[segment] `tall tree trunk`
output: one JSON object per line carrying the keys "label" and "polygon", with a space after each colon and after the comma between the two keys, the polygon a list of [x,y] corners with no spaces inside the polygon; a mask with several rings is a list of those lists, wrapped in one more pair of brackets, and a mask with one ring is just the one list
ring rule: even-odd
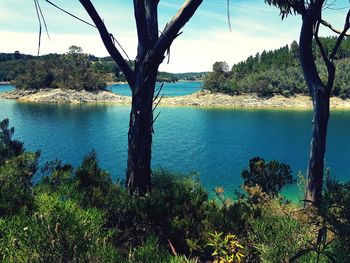
{"label": "tall tree trunk", "polygon": [[132,103],[130,117],[128,137],[128,155],[126,177],[126,185],[130,192],[137,195],[142,195],[148,191],[151,187],[151,162],[152,144],[153,122],[153,99],[157,74],[157,69],[144,76],[144,69],[141,64],[136,72],[140,72],[137,76],[132,94]]}
{"label": "tall tree trunk", "polygon": [[114,44],[113,37],[108,31],[99,15],[90,0],[79,0],[92,19],[98,30],[102,40],[109,53],[122,70],[130,86],[132,93],[132,107],[130,115],[130,119],[128,137],[128,156],[126,176],[126,185],[130,192],[137,195],[142,195],[150,189],[151,185],[151,154],[153,123],[153,99],[157,74],[159,66],[163,61],[165,52],[169,49],[174,39],[178,36],[181,29],[189,20],[193,15],[203,0],[186,0],[174,17],[166,25],[163,31],[159,35],[158,22],[158,8],[159,0],[133,0],[138,39],[138,48],[137,57],[135,61],[135,69],[132,69],[124,59]]}
{"label": "tall tree trunk", "polygon": [[317,18],[311,9],[307,9],[303,15],[303,20],[300,37],[300,59],[304,75],[313,103],[313,124],[310,153],[307,174],[307,184],[305,192],[305,204],[313,204],[317,206],[322,196],[324,162],[324,158],[326,149],[326,142],[327,128],[329,116],[329,101],[330,93],[327,87],[324,86],[319,76],[313,55],[312,48],[314,28]]}
{"label": "tall tree trunk", "polygon": [[307,178],[307,183],[305,195],[306,204],[314,204],[316,207],[320,204],[322,196],[323,177],[324,171],[324,160],[326,149],[326,143],[327,131],[329,116],[329,105],[330,99],[327,93],[316,92],[313,104],[314,105],[313,122],[311,145],[309,161],[308,165]]}

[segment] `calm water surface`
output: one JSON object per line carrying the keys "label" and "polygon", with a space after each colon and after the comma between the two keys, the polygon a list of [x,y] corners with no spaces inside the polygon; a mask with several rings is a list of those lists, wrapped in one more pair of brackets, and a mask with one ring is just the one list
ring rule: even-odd
{"label": "calm water surface", "polygon": [[[230,193],[241,184],[240,173],[248,164],[249,159],[255,156],[261,156],[266,159],[276,159],[290,164],[295,175],[299,170],[306,172],[311,130],[311,111],[248,110],[244,109],[209,109],[185,107],[165,107],[159,109],[161,113],[155,125],[152,167],[160,167],[181,172],[198,172],[204,185],[210,190],[219,185],[223,185]],[[16,128],[16,138],[25,142],[25,147],[30,150],[42,149],[41,163],[57,158],[77,166],[85,155],[93,148],[97,151],[102,167],[110,171],[114,178],[123,178],[126,167],[128,118],[130,110],[128,106],[99,105],[50,105],[23,103],[7,100],[0,100],[0,119],[10,118],[10,124]],[[331,113],[326,161],[333,175],[341,180],[349,180],[350,146],[350,111],[335,111]],[[296,194],[293,188],[286,192]]]}
{"label": "calm water surface", "polygon": [[[187,95],[197,92],[197,91],[201,90],[202,82],[179,82],[175,83],[164,83],[163,87],[159,95],[163,95],[167,97],[171,97]],[[115,85],[108,86],[107,89],[108,89],[115,93],[126,96],[131,96],[131,92],[129,87],[128,84],[113,84]],[[156,87],[156,91],[160,87],[160,83],[157,83]]]}

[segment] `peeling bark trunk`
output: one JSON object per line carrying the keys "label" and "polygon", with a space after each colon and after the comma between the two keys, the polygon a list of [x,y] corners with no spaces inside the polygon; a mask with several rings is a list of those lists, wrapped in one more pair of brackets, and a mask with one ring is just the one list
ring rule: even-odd
{"label": "peeling bark trunk", "polygon": [[[135,86],[133,87],[132,102],[130,117],[128,137],[128,155],[126,177],[126,186],[132,194],[142,195],[150,190],[151,186],[151,163],[153,122],[153,98],[155,87],[157,74],[157,70],[148,74],[144,82],[145,77],[141,73],[135,82]],[[139,70],[140,73],[144,72],[142,67]]]}
{"label": "peeling bark trunk", "polygon": [[[305,193],[305,205],[312,204],[316,206],[320,203],[322,196],[323,180],[324,164],[324,160],[326,149],[326,144],[327,130],[329,115],[330,92],[333,85],[332,81],[325,87],[319,76],[313,56],[312,50],[313,36],[316,19],[310,9],[303,14],[303,22],[300,37],[300,59],[304,75],[313,103],[313,124],[311,142],[310,153],[307,172],[307,183]],[[329,79],[334,79],[334,70],[329,73]]]}
{"label": "peeling bark trunk", "polygon": [[330,100],[329,95],[316,92],[314,100],[314,105],[313,124],[311,144],[310,154],[307,173],[307,183],[305,195],[306,204],[308,203],[317,206],[320,204],[322,197],[323,180],[324,168],[324,160],[326,149],[326,143],[327,131],[329,116],[329,102]]}

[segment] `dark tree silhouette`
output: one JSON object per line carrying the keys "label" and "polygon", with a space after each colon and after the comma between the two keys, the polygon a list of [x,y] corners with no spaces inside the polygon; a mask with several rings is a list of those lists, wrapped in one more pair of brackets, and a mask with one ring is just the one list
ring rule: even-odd
{"label": "dark tree silhouette", "polygon": [[134,0],[133,3],[137,29],[138,41],[138,50],[134,68],[133,70],[124,59],[114,44],[112,35],[110,34],[101,18],[90,0],[79,0],[93,21],[97,28],[104,44],[109,53],[121,69],[124,74],[132,92],[132,101],[128,137],[128,156],[126,176],[126,184],[131,193],[141,195],[147,192],[151,186],[151,152],[153,125],[154,120],[153,115],[153,107],[155,86],[158,69],[164,58],[165,54],[170,47],[173,41],[179,34],[180,29],[188,22],[202,2],[204,0],[186,0],[177,13],[170,22],[166,24],[165,28],[160,34],[158,27],[158,5],[160,0]]}
{"label": "dark tree silhouette", "polygon": [[[322,193],[324,166],[324,160],[326,149],[326,141],[329,116],[330,96],[333,87],[335,75],[335,69],[334,60],[341,43],[345,36],[350,26],[350,9],[347,15],[343,30],[336,30],[327,22],[322,19],[322,12],[327,6],[327,1],[323,0],[315,0],[311,1],[299,0],[265,0],[268,4],[276,6],[281,10],[282,19],[292,12],[301,15],[302,19],[302,25],[300,33],[299,47],[300,53],[300,60],[303,72],[313,103],[313,123],[310,154],[307,173],[307,184],[305,194],[305,204],[312,204],[316,206],[320,204],[322,197]],[[335,45],[329,55],[319,39],[318,33],[320,25],[326,26],[339,35]],[[315,39],[323,59],[326,66],[328,75],[325,84],[321,79],[315,63],[315,59],[312,48],[312,43]]]}

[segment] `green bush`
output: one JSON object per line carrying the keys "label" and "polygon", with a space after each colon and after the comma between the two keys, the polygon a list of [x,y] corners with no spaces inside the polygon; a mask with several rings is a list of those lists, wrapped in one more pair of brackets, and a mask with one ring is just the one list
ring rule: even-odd
{"label": "green bush", "polygon": [[0,167],[0,215],[4,216],[14,214],[18,212],[22,209],[31,209],[33,203],[33,199],[32,178],[37,169],[38,160],[40,153],[38,152],[36,153],[25,153],[17,157],[15,157],[7,161],[2,165]]}
{"label": "green bush", "polygon": [[339,240],[337,241],[339,246],[342,253],[346,258],[350,259],[350,182],[346,183],[341,183],[331,178],[327,177],[323,199],[322,205],[320,208],[320,214],[331,227],[331,228],[336,234]]}
{"label": "green bush", "polygon": [[5,119],[0,122],[0,165],[1,165],[7,160],[13,157],[14,157],[18,156],[24,152],[23,143],[18,141],[19,140],[13,140],[12,138],[14,134],[14,127],[10,128],[9,127],[9,119]]}
{"label": "green bush", "polygon": [[[36,198],[36,212],[32,215],[21,214],[0,221],[0,256],[4,262],[55,262],[90,261],[93,259],[97,262],[106,262],[106,259],[111,259],[111,255],[118,256],[116,250],[110,245],[109,240],[113,232],[107,232],[103,230],[104,222],[104,213],[95,209],[81,209],[75,202],[68,200],[62,201],[58,195],[52,195],[42,194]],[[116,262],[115,258],[108,262]]]}
{"label": "green bush", "polygon": [[279,193],[284,186],[294,183],[295,181],[292,176],[292,173],[289,165],[273,160],[266,163],[265,160],[259,157],[255,157],[249,161],[249,169],[242,170],[242,177],[244,181],[244,186],[252,187],[257,185],[261,187],[262,191],[270,195],[275,196]]}
{"label": "green bush", "polygon": [[249,238],[256,250],[258,256],[262,262],[286,262],[300,250],[306,246],[307,242],[307,236],[308,228],[304,226],[299,222],[289,216],[271,215],[264,215],[251,222],[251,228],[248,234]]}

